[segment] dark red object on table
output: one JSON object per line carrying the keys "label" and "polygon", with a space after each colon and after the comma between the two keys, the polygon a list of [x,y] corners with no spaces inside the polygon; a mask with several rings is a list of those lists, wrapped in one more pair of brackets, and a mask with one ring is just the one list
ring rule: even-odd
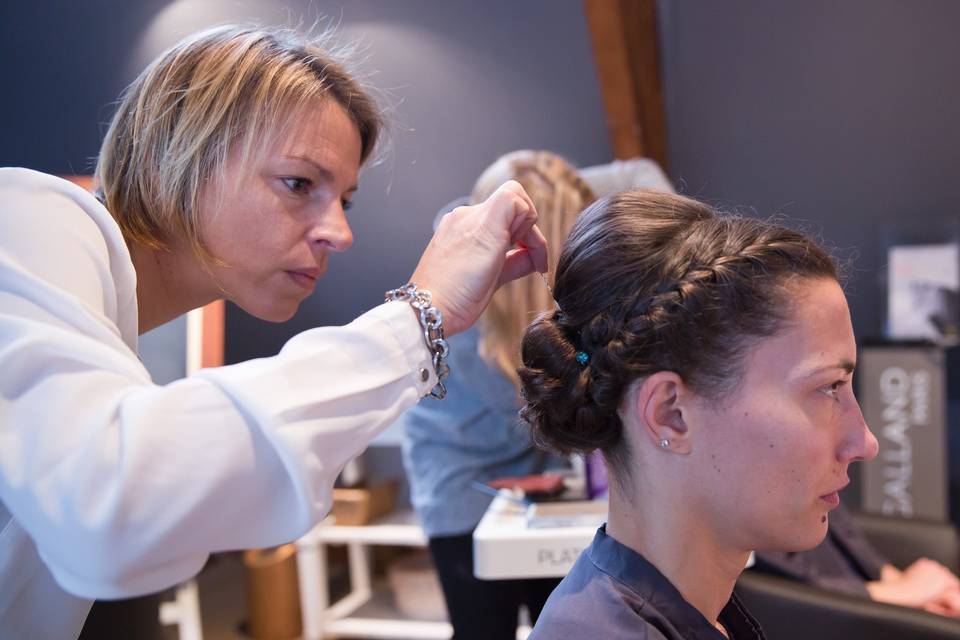
{"label": "dark red object on table", "polygon": [[556,496],[562,493],[565,487],[562,474],[543,474],[517,477],[509,477],[501,478],[488,482],[488,486],[497,489],[521,489],[526,496],[531,498]]}

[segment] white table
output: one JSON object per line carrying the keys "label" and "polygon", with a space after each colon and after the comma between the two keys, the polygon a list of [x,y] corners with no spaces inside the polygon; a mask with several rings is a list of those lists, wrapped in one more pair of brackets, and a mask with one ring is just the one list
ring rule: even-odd
{"label": "white table", "polygon": [[[501,579],[562,577],[567,574],[582,550],[591,543],[598,527],[605,519],[606,503],[547,503],[537,506],[538,511],[557,509],[584,514],[578,518],[582,523],[571,526],[542,526],[549,523],[541,518],[529,519],[527,507],[502,494],[494,499],[474,533],[474,574],[480,579]],[[540,520],[539,526],[529,526],[531,522],[535,523]],[[566,519],[559,515],[557,520]]]}
{"label": "white table", "polygon": [[[474,533],[474,574],[481,579],[515,579],[565,576],[583,549],[590,545],[598,527],[605,521],[606,503],[566,503],[570,510],[584,512],[583,520],[595,520],[591,523],[580,526],[529,526],[527,508],[503,495],[494,499]],[[565,503],[544,503],[545,509],[564,508]],[[751,552],[744,567],[749,568],[755,564],[755,554]]]}

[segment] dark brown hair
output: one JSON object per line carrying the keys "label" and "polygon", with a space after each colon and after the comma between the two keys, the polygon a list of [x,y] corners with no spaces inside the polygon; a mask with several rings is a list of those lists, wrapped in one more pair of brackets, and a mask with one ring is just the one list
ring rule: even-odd
{"label": "dark brown hair", "polygon": [[[757,339],[778,333],[789,314],[796,279],[839,278],[834,261],[812,239],[799,232],[761,220],[720,214],[702,202],[664,192],[632,190],[597,201],[579,216],[563,248],[557,267],[554,291],[560,310],[543,315],[527,329],[522,342],[522,366],[519,371],[525,405],[521,414],[530,423],[534,440],[541,446],[563,452],[587,452],[599,448],[615,468],[625,462],[618,411],[624,391],[632,381],[662,370],[676,372],[696,393],[713,398],[733,389],[741,376],[745,352]],[[577,361],[577,351],[587,355],[586,365]]]}

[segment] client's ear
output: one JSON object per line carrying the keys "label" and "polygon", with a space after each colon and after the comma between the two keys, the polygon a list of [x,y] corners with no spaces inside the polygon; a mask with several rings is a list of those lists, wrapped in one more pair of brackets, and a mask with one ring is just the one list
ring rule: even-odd
{"label": "client's ear", "polygon": [[688,454],[692,451],[688,427],[684,419],[682,408],[683,401],[688,393],[688,389],[681,378],[674,372],[662,371],[651,375],[644,379],[636,393],[634,408],[639,418],[643,433],[648,436],[656,447],[668,452]]}

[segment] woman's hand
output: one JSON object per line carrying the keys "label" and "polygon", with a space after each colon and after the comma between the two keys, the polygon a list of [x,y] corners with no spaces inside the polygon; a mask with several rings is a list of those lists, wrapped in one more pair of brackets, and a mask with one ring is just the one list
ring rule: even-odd
{"label": "woman's hand", "polygon": [[494,292],[501,284],[537,271],[545,272],[547,267],[547,248],[545,239],[536,224],[537,213],[532,201],[519,183],[509,180],[483,202],[473,206],[458,207],[444,216],[419,262],[411,280],[432,293],[434,305],[442,311],[446,335],[453,335],[469,328],[485,308]]}
{"label": "woman's hand", "polygon": [[922,557],[901,572],[888,565],[883,568],[881,580],[867,583],[867,587],[872,599],[883,602],[918,608],[943,615],[956,616],[960,613],[960,580],[948,569],[935,561]]}

